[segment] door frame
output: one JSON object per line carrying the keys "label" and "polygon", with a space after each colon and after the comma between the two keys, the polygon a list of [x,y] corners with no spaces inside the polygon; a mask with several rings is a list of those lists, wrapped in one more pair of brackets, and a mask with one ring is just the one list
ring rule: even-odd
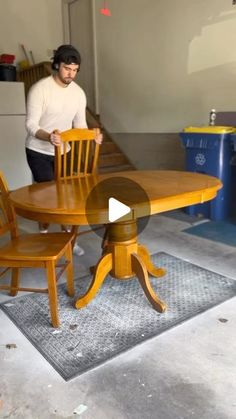
{"label": "door frame", "polygon": [[[94,87],[95,109],[95,113],[99,116],[99,100],[98,77],[98,62],[97,45],[96,14],[95,0],[85,0],[91,2],[91,6],[92,14],[91,19],[92,23],[92,27],[93,53],[94,75]],[[74,3],[80,0],[62,0],[62,15],[63,37],[63,42],[66,44],[70,44],[71,40],[71,36],[70,17],[69,12],[70,4]]]}

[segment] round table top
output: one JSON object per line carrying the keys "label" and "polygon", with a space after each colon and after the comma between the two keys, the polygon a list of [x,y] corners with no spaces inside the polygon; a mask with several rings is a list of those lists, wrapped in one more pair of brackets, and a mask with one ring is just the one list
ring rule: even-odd
{"label": "round table top", "polygon": [[[116,177],[123,177],[137,183],[146,193],[149,199],[149,205],[143,204],[139,202],[135,210],[138,217],[159,213],[207,201],[213,199],[222,185],[221,181],[214,177],[202,174],[189,172],[179,171],[154,170],[142,171],[137,170],[97,175],[90,175],[85,177],[62,180],[57,182],[53,181],[34,184],[20,188],[10,193],[10,199],[15,208],[16,212],[23,217],[38,221],[55,223],[79,225],[94,224],[104,224],[108,222],[108,212],[107,197],[93,195],[94,207],[92,212],[89,216],[89,223],[86,214],[86,201],[90,192],[99,182]],[[124,199],[127,198],[130,191],[124,191]]]}

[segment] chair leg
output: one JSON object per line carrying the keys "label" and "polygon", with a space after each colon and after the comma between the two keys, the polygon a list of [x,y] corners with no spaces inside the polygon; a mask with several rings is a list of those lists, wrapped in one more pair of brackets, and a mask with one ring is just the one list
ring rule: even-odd
{"label": "chair leg", "polygon": [[19,282],[20,269],[18,268],[12,268],[11,281],[11,286],[10,293],[8,293],[12,296],[16,296],[18,294]]}
{"label": "chair leg", "polygon": [[66,249],[65,254],[67,261],[69,262],[66,269],[67,285],[67,291],[69,296],[72,297],[74,296],[75,292],[74,287],[74,283],[72,257],[72,248],[71,244],[68,244]]}
{"label": "chair leg", "polygon": [[53,261],[47,261],[46,264],[47,275],[48,287],[48,291],[49,305],[51,317],[52,324],[54,328],[56,328],[60,326],[59,316],[58,311],[58,301],[57,292],[56,277],[56,273],[55,262]]}

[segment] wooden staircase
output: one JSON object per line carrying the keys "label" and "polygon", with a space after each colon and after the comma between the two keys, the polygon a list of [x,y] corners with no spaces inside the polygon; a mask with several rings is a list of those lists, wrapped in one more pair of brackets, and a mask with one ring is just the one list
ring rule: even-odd
{"label": "wooden staircase", "polygon": [[100,122],[99,117],[94,115],[88,108],[87,110],[87,121],[89,128],[94,128],[98,126],[103,134],[103,142],[101,146],[98,164],[99,173],[107,173],[121,171],[136,170],[132,164],[121,150],[113,140],[111,136],[102,125]]}
{"label": "wooden staircase", "polygon": [[[88,127],[91,128],[99,127],[103,134],[103,142],[101,146],[100,151],[98,166],[99,173],[105,173],[122,171],[131,170],[136,170],[132,164],[112,139],[111,135],[110,135],[102,125],[100,121],[98,116],[94,115],[88,108],[86,114],[87,119]],[[33,84],[41,78],[46,77],[52,73],[51,66],[51,62],[43,62],[38,64],[32,65],[25,69],[19,70],[17,74],[17,80],[24,82],[25,88],[25,94],[27,95],[28,91],[32,84]]]}

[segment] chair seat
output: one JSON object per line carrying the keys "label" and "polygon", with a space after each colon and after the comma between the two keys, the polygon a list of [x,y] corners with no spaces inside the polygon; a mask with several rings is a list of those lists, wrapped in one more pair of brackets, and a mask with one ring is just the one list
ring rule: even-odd
{"label": "chair seat", "polygon": [[68,241],[73,239],[73,234],[69,233],[59,233],[37,234],[30,234],[22,235],[14,239],[10,242],[0,248],[0,258],[2,261],[6,260],[22,260],[29,261],[37,259],[38,260],[52,260],[57,259],[59,254],[63,253],[64,249],[68,243]]}

